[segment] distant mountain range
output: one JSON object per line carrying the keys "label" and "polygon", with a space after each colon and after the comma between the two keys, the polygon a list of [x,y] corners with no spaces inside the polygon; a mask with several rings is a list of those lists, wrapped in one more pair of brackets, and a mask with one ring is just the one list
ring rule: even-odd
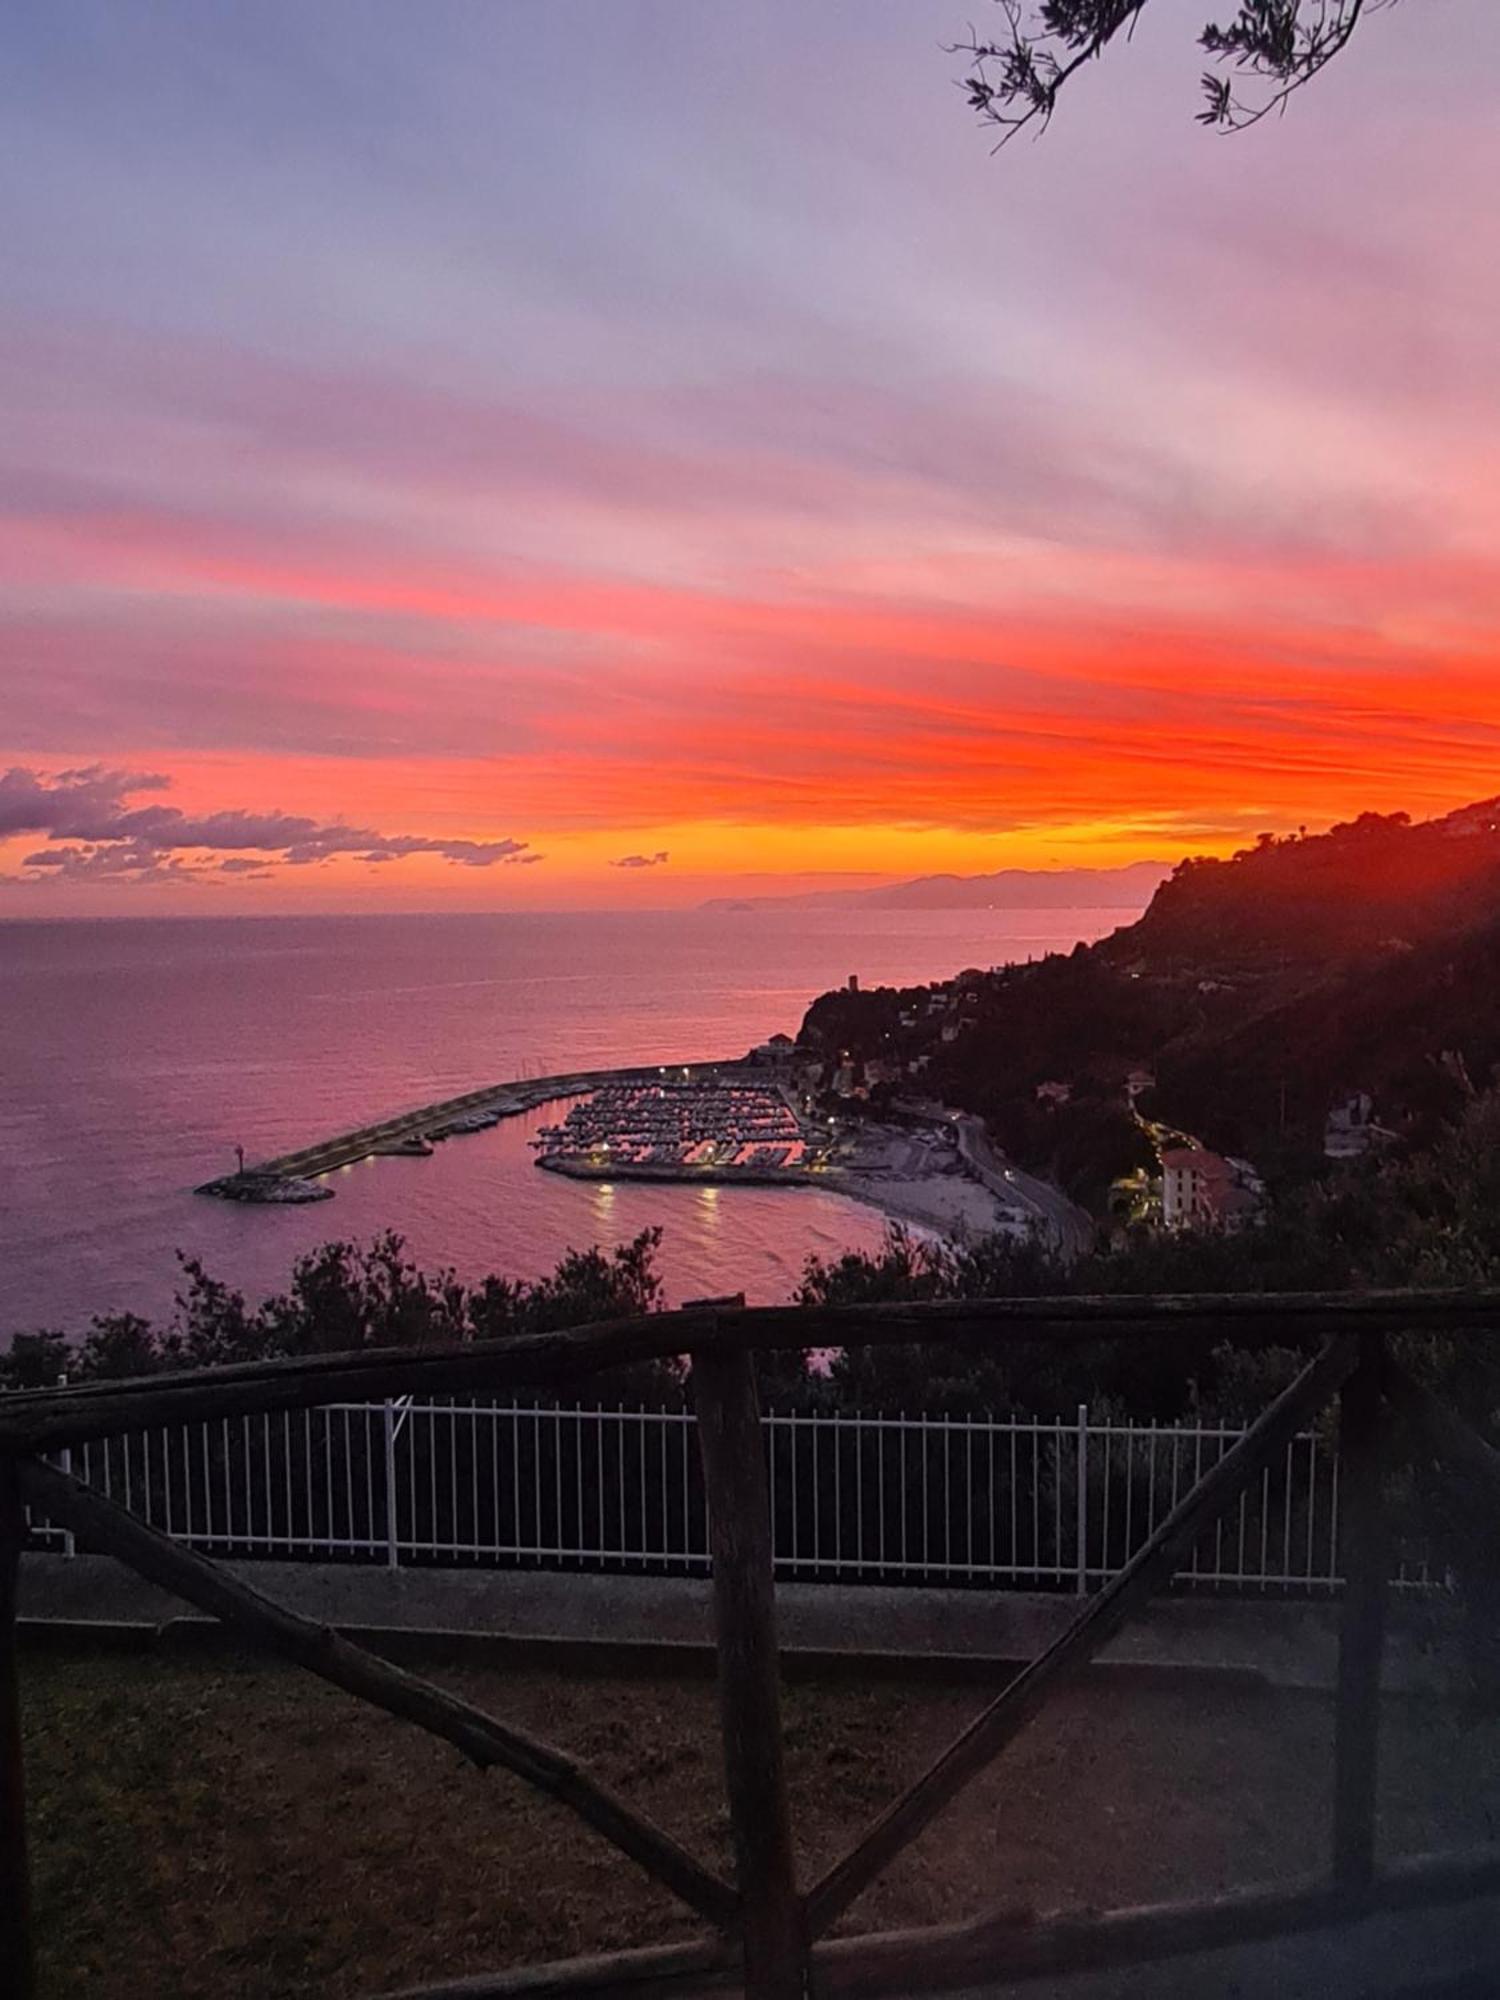
{"label": "distant mountain range", "polygon": [[1048,909],[1079,908],[1142,909],[1171,871],[1169,863],[1144,861],[1116,868],[1037,870],[1011,869],[976,875],[937,874],[865,890],[816,891],[790,895],[747,898],[716,897],[701,907],[720,911],[794,907],[916,909]]}

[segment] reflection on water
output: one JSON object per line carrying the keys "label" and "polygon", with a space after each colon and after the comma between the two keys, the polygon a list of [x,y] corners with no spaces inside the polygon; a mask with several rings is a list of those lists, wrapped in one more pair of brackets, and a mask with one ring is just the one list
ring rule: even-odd
{"label": "reflection on water", "polygon": [[793,911],[606,916],[128,921],[82,924],[0,924],[0,1338],[22,1325],[80,1326],[92,1312],[131,1308],[158,1315],[170,1305],[178,1248],[255,1297],[284,1284],[293,1256],[333,1236],[363,1238],[393,1227],[424,1265],[539,1276],[569,1247],[618,1242],[655,1223],[665,1230],[661,1264],[672,1298],[743,1290],[754,1302],[788,1297],[808,1256],[876,1243],[884,1227],[877,1213],[817,1190],[575,1182],[535,1169],[526,1139],[555,1109],[442,1143],[431,1158],[367,1160],[335,1175],[336,1201],[299,1209],[258,1209],[194,1198],[192,1185],[232,1168],[236,1143],[256,1159],[488,1081],[576,1068],[733,1054],[798,1021],[808,999],[858,971],[864,983],[912,983],[1093,937],[1123,919],[1123,912]]}

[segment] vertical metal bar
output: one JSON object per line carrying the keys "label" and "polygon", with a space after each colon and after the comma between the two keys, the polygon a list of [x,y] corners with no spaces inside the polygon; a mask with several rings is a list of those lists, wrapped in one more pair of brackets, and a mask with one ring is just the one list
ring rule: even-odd
{"label": "vertical metal bar", "polygon": [[291,1437],[291,1412],[286,1410],[283,1414],[283,1466],[285,1505],[286,1542],[289,1552],[293,1548],[295,1535]]}
{"label": "vertical metal bar", "polygon": [[908,1436],[904,1409],[900,1414],[901,1482],[901,1566],[903,1575],[908,1572],[909,1530],[908,1487]]}
{"label": "vertical metal bar", "polygon": [[1010,1419],[1010,1574],[1014,1575],[1020,1566],[1020,1509],[1015,1503],[1020,1493],[1020,1483],[1016,1477],[1016,1419],[1013,1415]]}
{"label": "vertical metal bar", "polygon": [[953,1551],[951,1511],[952,1477],[951,1454],[951,1443],[953,1420],[951,1415],[945,1415],[942,1420],[943,1456],[943,1560],[946,1569],[951,1572],[953,1561]]}
{"label": "vertical metal bar", "polygon": [[345,1540],[352,1545],[357,1539],[354,1516],[354,1483],[352,1458],[350,1410],[345,1406],[341,1411],[343,1439],[344,1484],[346,1509],[345,1518]]}
{"label": "vertical metal bar", "polygon": [[798,1436],[799,1426],[795,1413],[790,1420],[789,1438],[790,1446],[792,1565],[795,1573],[801,1553],[800,1534],[799,1451]]}
{"label": "vertical metal bar", "polygon": [[501,1529],[500,1494],[500,1468],[498,1439],[500,1412],[497,1405],[492,1404],[485,1409],[490,1431],[491,1491],[491,1544],[498,1554],[503,1544]]}
{"label": "vertical metal bar", "polygon": [[312,1432],[314,1411],[309,1408],[302,1412],[304,1464],[303,1490],[304,1510],[304,1535],[309,1551],[316,1547],[315,1534],[315,1512]]}
{"label": "vertical metal bar", "polygon": [[617,1488],[618,1509],[617,1524],[617,1551],[623,1558],[628,1548],[626,1529],[627,1510],[626,1502],[625,1448],[626,1432],[623,1402],[617,1408],[616,1436],[618,1481]]}
{"label": "vertical metal bar", "polygon": [[1076,1452],[1076,1507],[1077,1511],[1076,1534],[1075,1586],[1077,1595],[1086,1595],[1088,1590],[1087,1537],[1088,1507],[1088,1409],[1086,1403],[1079,1403],[1077,1411]]}
{"label": "vertical metal bar", "polygon": [[690,1459],[690,1443],[687,1425],[679,1424],[674,1426],[681,1445],[682,1527],[682,1553],[685,1560],[692,1555],[690,1487],[689,1463]]}
{"label": "vertical metal bar", "polygon": [[[325,1406],[318,1412],[322,1420],[324,1473],[323,1490],[325,1512],[321,1544],[325,1553],[330,1552],[334,1533],[334,1484],[333,1473],[332,1412]],[[309,1412],[309,1424],[313,1415]]]}
{"label": "vertical metal bar", "polygon": [[833,1433],[834,1455],[834,1549],[835,1575],[844,1557],[842,1494],[842,1442],[843,1428],[840,1412],[835,1408]]}
{"label": "vertical metal bar", "polygon": [[366,1535],[373,1549],[378,1546],[376,1538],[376,1523],[377,1519],[374,1496],[374,1442],[373,1435],[375,1408],[367,1406],[364,1412],[363,1433],[363,1453],[366,1494],[366,1508],[365,1519]]}
{"label": "vertical metal bar", "polygon": [[1064,1439],[1067,1434],[1061,1418],[1054,1420],[1052,1428],[1053,1440],[1052,1444],[1054,1513],[1051,1568],[1060,1580],[1064,1575],[1063,1550],[1064,1545],[1062,1495],[1065,1482],[1064,1461]]}
{"label": "vertical metal bar", "polygon": [[924,1570],[930,1573],[931,1555],[930,1547],[929,1472],[930,1440],[930,1420],[925,1410],[919,1418],[921,1446],[922,1488],[922,1561]]}
{"label": "vertical metal bar", "polygon": [[864,1577],[864,1425],[860,1420],[860,1411],[854,1412],[854,1562],[859,1575]]}
{"label": "vertical metal bar", "polygon": [[[886,1474],[887,1442],[889,1434],[885,1418],[877,1412],[875,1437],[877,1457],[878,1549],[878,1558],[883,1578],[887,1551]],[[899,1431],[896,1435],[899,1442]]]}
{"label": "vertical metal bar", "polygon": [[1374,1874],[1381,1667],[1384,1637],[1388,1562],[1388,1534],[1381,1498],[1380,1417],[1384,1351],[1380,1335],[1361,1336],[1361,1360],[1340,1391],[1339,1452],[1344,1464],[1344,1595],[1341,1613],[1336,1721],[1333,1873],[1336,1884],[1353,1891],[1367,1888]]}
{"label": "vertical metal bar", "polygon": [[661,1556],[670,1562],[671,1546],[670,1523],[668,1501],[668,1427],[658,1411],[655,1418],[659,1444],[659,1467],[658,1488],[661,1500]]}
{"label": "vertical metal bar", "polygon": [[274,1529],[274,1522],[272,1506],[272,1476],[270,1442],[270,1412],[262,1415],[262,1449],[265,1537],[266,1546],[269,1550]]}
{"label": "vertical metal bar", "polygon": [[[419,1411],[409,1401],[406,1415],[405,1428],[409,1441],[406,1455],[409,1534],[414,1554],[420,1549],[419,1523],[420,1519],[417,1496],[419,1455],[417,1446],[418,1420]],[[429,1467],[435,1463],[431,1452],[432,1428],[429,1420],[428,1457]]]}
{"label": "vertical metal bar", "polygon": [[13,1460],[0,1460],[0,1990],[12,2000],[30,2000],[35,1990],[30,1914],[30,1896],[16,1627],[16,1606],[19,1560],[27,1524],[17,1485]]}
{"label": "vertical metal bar", "polygon": [[997,1571],[996,1522],[996,1478],[995,1471],[996,1427],[993,1410],[987,1412],[986,1427],[988,1458],[988,1476],[989,1496],[987,1545],[988,1555],[988,1573],[992,1580]]}
{"label": "vertical metal bar", "polygon": [[387,1567],[394,1568],[399,1565],[394,1409],[392,1401],[388,1398],[383,1405],[384,1420],[385,1506],[386,1551]]}
{"label": "vertical metal bar", "polygon": [[605,1454],[604,1450],[605,1414],[602,1407],[593,1412],[592,1418],[596,1445],[595,1464],[595,1490],[597,1525],[597,1548],[602,1557],[609,1547],[605,1517]]}
{"label": "vertical metal bar", "polygon": [[[1202,1426],[1197,1426],[1194,1432],[1194,1487],[1201,1483],[1202,1477],[1203,1433]],[[1196,1580],[1200,1574],[1199,1541],[1195,1540],[1192,1549],[1189,1574]]]}
{"label": "vertical metal bar", "polygon": [[637,1428],[640,1511],[640,1545],[642,1561],[646,1559],[649,1546],[649,1538],[647,1526],[647,1484],[645,1463],[646,1451],[645,1413],[643,1403],[638,1406]]}
{"label": "vertical metal bar", "polygon": [[[457,1443],[459,1435],[457,1398],[449,1397],[444,1408],[433,1407],[432,1442],[435,1468],[437,1452],[437,1419],[440,1414],[447,1418],[446,1447],[449,1464],[449,1506],[447,1543],[449,1552],[456,1557],[459,1541]],[[434,1554],[439,1542],[436,1501],[436,1475],[434,1471],[434,1513],[433,1532]]]}
{"label": "vertical metal bar", "polygon": [[1117,1573],[1119,1566],[1112,1561],[1110,1542],[1110,1527],[1112,1484],[1112,1429],[1107,1421],[1101,1428],[1103,1445],[1101,1547],[1101,1574],[1106,1580]]}
{"label": "vertical metal bar", "polygon": [[[64,1446],[59,1454],[58,1462],[60,1470],[66,1475],[71,1476],[73,1472],[73,1458],[71,1446]],[[73,1557],[76,1551],[76,1540],[72,1530],[64,1529],[62,1537],[63,1551],[65,1557]],[[66,1386],[67,1379],[65,1374],[59,1378],[59,1386]],[[87,1446],[85,1446],[85,1468],[87,1465]],[[83,1476],[87,1480],[87,1468]]]}
{"label": "vertical metal bar", "polygon": [[814,1421],[811,1426],[813,1488],[812,1493],[812,1545],[815,1575],[820,1566],[823,1549],[821,1526],[821,1488],[819,1455],[819,1426]]}

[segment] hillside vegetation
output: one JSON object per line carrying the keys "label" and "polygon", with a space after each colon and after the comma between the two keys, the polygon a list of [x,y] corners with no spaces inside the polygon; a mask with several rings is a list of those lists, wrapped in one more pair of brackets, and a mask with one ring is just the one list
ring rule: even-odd
{"label": "hillside vegetation", "polygon": [[1269,837],[1228,860],[1186,859],[1159,888],[1144,916],[1094,945],[1029,964],[961,974],[935,1008],[929,988],[826,994],[809,1009],[799,1038],[809,1053],[875,1064],[895,1077],[885,1095],[926,1094],[984,1115],[1002,1146],[1097,1205],[1112,1178],[1148,1157],[1124,1091],[1133,1070],[1155,1075],[1141,1110],[1222,1150],[1247,1154],[1274,1177],[1297,1180],[1321,1166],[1324,1122],[1332,1105],[1356,1089],[1371,1093],[1381,1125],[1407,1145],[1427,1144],[1494,1075],[1500,1059],[1500,803],[1492,802],[1415,826],[1403,815],[1364,815],[1321,836]]}

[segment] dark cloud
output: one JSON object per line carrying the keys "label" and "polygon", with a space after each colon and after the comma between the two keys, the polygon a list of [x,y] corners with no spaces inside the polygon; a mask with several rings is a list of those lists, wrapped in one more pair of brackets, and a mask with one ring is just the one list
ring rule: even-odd
{"label": "dark cloud", "polygon": [[526,843],[508,838],[490,841],[399,835],[281,812],[232,808],[196,816],[162,804],[135,804],[138,795],[165,790],[171,781],[160,775],[88,766],[47,775],[19,766],[0,773],[0,839],[22,833],[41,834],[54,843],[24,856],[20,868],[36,872],[6,880],[112,879],[122,881],[185,879],[210,871],[190,857],[226,853],[215,872],[246,876],[266,874],[275,866],[311,866],[345,854],[381,864],[428,852],[470,869],[539,860]]}
{"label": "dark cloud", "polygon": [[612,867],[622,869],[648,869],[668,864],[669,852],[663,849],[650,855],[632,854],[618,859],[610,863]]}

